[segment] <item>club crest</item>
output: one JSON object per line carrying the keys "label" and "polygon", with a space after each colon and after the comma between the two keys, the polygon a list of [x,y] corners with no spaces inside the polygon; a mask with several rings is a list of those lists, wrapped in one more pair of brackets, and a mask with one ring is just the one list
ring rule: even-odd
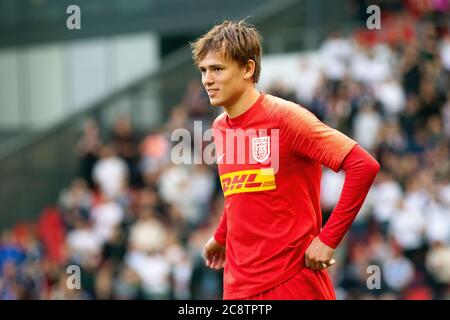
{"label": "club crest", "polygon": [[270,137],[259,137],[255,138],[252,138],[252,151],[253,157],[257,162],[262,163],[266,161],[269,157],[270,153]]}

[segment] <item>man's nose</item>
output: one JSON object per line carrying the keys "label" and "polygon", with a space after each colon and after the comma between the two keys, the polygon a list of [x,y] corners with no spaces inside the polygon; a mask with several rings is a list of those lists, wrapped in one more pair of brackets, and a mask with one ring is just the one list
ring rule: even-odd
{"label": "man's nose", "polygon": [[203,75],[203,84],[206,85],[204,86],[209,85],[213,83],[213,79],[210,72],[209,71],[205,71],[205,73]]}

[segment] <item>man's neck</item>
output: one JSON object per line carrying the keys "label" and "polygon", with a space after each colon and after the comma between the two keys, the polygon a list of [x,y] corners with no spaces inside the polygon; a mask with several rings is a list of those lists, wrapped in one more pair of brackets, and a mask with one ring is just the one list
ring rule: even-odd
{"label": "man's neck", "polygon": [[224,107],[226,112],[231,119],[232,119],[244,113],[256,102],[260,95],[260,93],[255,89],[257,88],[253,87],[248,90],[243,92],[241,96],[236,102],[231,105],[227,107]]}

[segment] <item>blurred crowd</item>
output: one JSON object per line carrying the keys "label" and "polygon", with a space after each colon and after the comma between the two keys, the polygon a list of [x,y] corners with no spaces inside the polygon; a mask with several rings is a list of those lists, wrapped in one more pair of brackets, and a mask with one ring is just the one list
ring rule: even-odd
{"label": "blurred crowd", "polygon": [[[319,119],[350,136],[379,160],[381,169],[362,209],[336,253],[337,264],[329,269],[339,299],[450,299],[450,31],[435,14],[448,18],[448,9],[421,11],[403,8],[399,11],[393,7],[392,13],[406,32],[390,29],[394,34],[377,38],[371,33],[357,31],[351,36],[343,37],[336,33],[330,35],[315,53],[320,59],[322,67],[316,68],[303,59],[297,68],[303,80],[298,83],[284,83],[275,79],[270,86],[260,90],[297,102],[314,113]],[[138,132],[127,115],[119,115],[111,129],[103,128],[94,120],[87,120],[76,148],[80,159],[80,174],[60,195],[58,203],[44,210],[35,224],[22,224],[2,232],[0,242],[0,299],[221,299],[222,272],[209,270],[202,259],[202,248],[215,229],[223,207],[221,187],[214,165],[174,165],[171,159],[172,148],[171,133],[179,127],[192,131],[194,120],[202,121],[203,130],[209,128],[214,118],[224,110],[209,107],[208,99],[200,83],[194,80],[188,84],[185,96],[172,110],[169,121],[149,132]],[[325,223],[338,200],[345,176],[324,168],[322,179],[322,207]],[[71,264],[80,267],[80,290],[69,289],[68,282],[75,281],[68,268]]]}

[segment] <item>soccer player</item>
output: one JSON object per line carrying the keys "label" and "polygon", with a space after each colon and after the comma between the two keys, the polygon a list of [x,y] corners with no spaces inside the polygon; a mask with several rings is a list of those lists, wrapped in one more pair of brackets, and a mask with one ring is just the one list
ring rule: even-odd
{"label": "soccer player", "polygon": [[[362,204],[379,169],[379,163],[354,141],[345,135],[319,121],[311,112],[296,104],[258,91],[255,86],[259,78],[261,67],[261,52],[260,35],[254,27],[243,21],[238,22],[226,21],[215,26],[191,45],[194,62],[201,72],[202,82],[207,92],[212,106],[223,106],[225,110],[213,123],[213,134],[217,155],[218,168],[225,199],[224,209],[217,229],[204,247],[204,256],[208,267],[218,270],[224,267],[224,299],[335,299],[334,289],[326,269],[334,263],[333,253],[350,227]],[[321,164],[337,172],[343,170],[346,175],[342,192],[336,207],[323,228],[320,203]],[[245,143],[235,143],[242,135]],[[236,134],[238,130],[245,135]]]}

